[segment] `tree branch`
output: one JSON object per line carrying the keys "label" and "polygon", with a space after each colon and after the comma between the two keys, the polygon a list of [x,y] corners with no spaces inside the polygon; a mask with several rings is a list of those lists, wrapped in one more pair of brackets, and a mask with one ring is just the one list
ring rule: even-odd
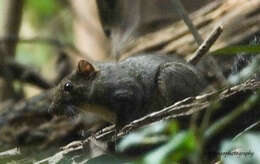
{"label": "tree branch", "polygon": [[[4,37],[8,37],[9,35],[18,36],[19,34],[20,27],[22,18],[22,11],[24,3],[24,0],[18,0],[20,1],[12,0],[5,0],[1,3],[4,5],[3,10],[3,17],[2,22],[0,22],[1,27],[0,28],[0,35]],[[6,77],[5,81],[3,81],[0,85],[1,90],[0,95],[0,101],[3,101],[8,99],[12,99],[14,97],[15,93],[13,86],[12,79],[11,77]],[[3,59],[6,57],[12,57],[15,55],[16,47],[16,41],[13,41],[5,44],[1,47],[2,49],[0,53],[0,57],[2,58],[2,64],[5,60]],[[2,53],[3,50],[6,53]],[[5,74],[8,76],[8,73]]]}
{"label": "tree branch", "polygon": [[188,60],[188,62],[194,65],[196,65],[203,56],[208,52],[210,48],[215,42],[219,37],[223,30],[223,27],[222,26],[218,26],[208,37],[199,47],[196,51]]}
{"label": "tree branch", "polygon": [[245,113],[249,111],[258,103],[259,99],[259,92],[260,94],[259,90],[257,93],[250,96],[245,102],[240,105],[230,113],[219,120],[211,126],[209,128],[205,133],[203,137],[205,140],[206,141],[213,137],[213,136],[217,134],[226,127],[226,125],[230,124],[231,123],[237,118],[244,113]]}
{"label": "tree branch", "polygon": [[172,0],[173,6],[177,12],[183,20],[188,27],[192,34],[198,45],[201,45],[203,41],[203,39],[194,25],[188,15],[188,13],[185,9],[180,1],[181,0]]}
{"label": "tree branch", "polygon": [[[0,69],[0,76],[4,77],[5,78],[11,77],[14,80],[20,80],[20,81],[29,83],[44,89],[48,89],[52,87],[54,85],[50,83],[45,79],[37,73],[35,72],[30,68],[15,61],[11,59],[8,60],[4,60],[6,61],[2,64],[0,64],[0,67],[1,65],[2,69]],[[4,72],[8,72],[8,76],[6,73]],[[9,77],[6,77],[7,76]]]}
{"label": "tree branch", "polygon": [[[1,36],[4,37],[15,36],[16,38],[19,34],[19,31],[22,18],[22,13],[24,2],[24,0],[18,0],[20,1],[12,0],[5,0],[1,3],[3,3],[5,7],[3,7],[4,11],[3,10],[4,16],[4,18],[2,23]],[[13,40],[13,41],[7,43],[6,42],[4,47],[7,52],[8,55],[10,56],[14,56],[15,54],[16,45],[17,41]]]}

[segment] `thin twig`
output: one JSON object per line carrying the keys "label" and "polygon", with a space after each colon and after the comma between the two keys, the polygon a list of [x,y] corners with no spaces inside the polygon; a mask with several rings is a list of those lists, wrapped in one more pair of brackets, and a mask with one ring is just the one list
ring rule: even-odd
{"label": "thin twig", "polygon": [[[182,4],[179,0],[172,0],[172,4],[173,2],[174,4],[175,9],[180,16],[184,21],[186,25],[187,25],[193,36],[198,45],[200,45],[203,43],[203,39],[201,35],[200,35],[198,31],[189,17],[187,12]],[[211,63],[209,64],[211,69],[214,70],[215,73],[218,80],[223,86],[226,85],[226,80],[220,68],[215,60],[212,56],[207,56],[209,57],[205,60],[207,64],[208,63]],[[195,60],[194,63],[198,63],[199,60],[204,54],[200,57],[196,57],[196,60],[194,59]],[[215,42],[214,40],[213,44]]]}
{"label": "thin twig", "polygon": [[248,127],[238,134],[231,140],[234,141],[248,131],[260,124],[260,121],[258,121]]}
{"label": "thin twig", "polygon": [[194,65],[196,65],[204,55],[208,52],[210,48],[215,42],[219,37],[223,31],[223,27],[221,25],[217,27],[209,36],[200,46],[196,51],[188,60],[188,62]]}
{"label": "thin twig", "polygon": [[2,152],[0,152],[0,159],[13,157],[21,155],[21,153],[19,149],[20,148],[15,148]]}
{"label": "thin twig", "polygon": [[[180,118],[180,117],[192,115],[194,113],[196,113],[210,106],[211,99],[215,99],[218,95],[218,100],[216,101],[220,101],[229,97],[233,95],[242,90],[251,89],[249,90],[255,89],[260,87],[260,82],[257,82],[253,80],[249,80],[239,85],[226,89],[221,92],[217,92],[217,91],[209,93],[194,97],[187,98],[183,100],[179,101],[172,105],[159,111],[155,112],[154,112],[134,121],[122,128],[119,132],[117,137],[119,138],[129,133],[129,132],[142,126],[150,124],[157,121],[164,120]],[[106,133],[96,135],[97,140],[107,136],[108,134],[112,134],[115,130],[113,129],[109,131],[104,132]]]}
{"label": "thin twig", "polygon": [[258,94],[254,94],[249,97],[244,103],[235,109],[229,114],[225,116],[219,120],[211,126],[209,128],[204,134],[204,136],[203,136],[206,141],[208,140],[217,134],[226,127],[226,125],[230,124],[231,123],[242,114],[251,110],[253,106],[254,106],[258,103],[259,99],[259,92],[258,90]]}
{"label": "thin twig", "polygon": [[[119,132],[117,137],[121,137],[129,133],[129,132],[142,126],[150,124],[157,121],[164,120],[180,118],[180,117],[192,115],[194,113],[196,113],[210,106],[211,103],[210,103],[212,99],[218,98],[219,99],[215,101],[220,101],[229,97],[233,95],[242,90],[251,89],[249,90],[255,89],[260,87],[260,82],[256,82],[255,80],[249,80],[239,85],[226,89],[221,92],[217,92],[217,91],[209,93],[194,97],[187,98],[183,100],[179,101],[172,105],[159,111],[155,112],[154,112],[134,121],[122,128]],[[96,139],[100,139],[115,131],[114,130],[113,128],[111,131],[105,131],[107,132],[102,134],[96,135]]]}
{"label": "thin twig", "polygon": [[179,15],[183,20],[190,30],[192,34],[198,45],[201,45],[203,41],[203,39],[194,25],[188,15],[188,13],[182,4],[179,0],[172,0],[173,6]]}
{"label": "thin twig", "polygon": [[36,72],[35,72],[29,67],[28,67],[25,65],[18,63],[12,59],[9,58],[8,60],[6,59],[5,58],[5,62],[1,64],[0,62],[0,66],[4,69],[0,69],[0,76],[4,78],[8,78],[10,77],[14,80],[19,80],[23,82],[29,83],[44,89],[48,89],[52,87],[53,85]]}
{"label": "thin twig", "polygon": [[200,125],[199,132],[201,134],[203,134],[208,127],[210,122],[210,119],[212,115],[219,107],[218,104],[217,106],[218,101],[215,101],[211,102],[211,104],[207,109],[203,117],[202,121]]}

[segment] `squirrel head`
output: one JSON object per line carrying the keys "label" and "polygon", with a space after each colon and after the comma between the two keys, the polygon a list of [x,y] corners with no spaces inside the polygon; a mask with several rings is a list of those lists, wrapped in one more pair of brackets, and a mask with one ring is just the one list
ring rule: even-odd
{"label": "squirrel head", "polygon": [[49,112],[58,115],[64,115],[71,116],[75,115],[78,111],[77,106],[79,105],[89,97],[88,93],[90,92],[91,88],[92,81],[94,80],[96,76],[98,71],[96,70],[92,64],[85,60],[80,60],[78,63],[77,70],[72,73],[63,79],[52,91],[52,102],[49,108]]}

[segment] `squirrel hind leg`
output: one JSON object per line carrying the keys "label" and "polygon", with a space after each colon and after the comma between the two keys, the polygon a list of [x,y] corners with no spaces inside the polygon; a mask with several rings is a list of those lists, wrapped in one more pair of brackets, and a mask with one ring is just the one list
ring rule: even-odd
{"label": "squirrel hind leg", "polygon": [[157,77],[157,83],[160,94],[163,96],[169,106],[172,103],[185,98],[188,97],[197,95],[202,90],[205,83],[204,82],[201,78],[198,72],[191,66],[186,63],[173,62],[169,62],[161,65]]}

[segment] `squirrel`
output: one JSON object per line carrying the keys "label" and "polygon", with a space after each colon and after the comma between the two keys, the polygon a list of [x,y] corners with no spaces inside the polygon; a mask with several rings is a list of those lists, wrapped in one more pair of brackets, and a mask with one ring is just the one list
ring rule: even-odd
{"label": "squirrel", "polygon": [[151,54],[142,54],[137,56],[133,56],[117,62],[98,62],[92,64],[85,60],[80,60],[76,70],[62,80],[53,90],[53,97],[52,102],[49,108],[50,112],[56,115],[63,115],[72,116],[83,111],[91,112],[96,114],[106,121],[117,125],[115,127],[121,127],[126,124],[147,114],[163,108],[172,104],[177,101],[190,96],[194,96],[200,93],[205,86],[205,82],[196,68],[182,59],[173,55]]}

